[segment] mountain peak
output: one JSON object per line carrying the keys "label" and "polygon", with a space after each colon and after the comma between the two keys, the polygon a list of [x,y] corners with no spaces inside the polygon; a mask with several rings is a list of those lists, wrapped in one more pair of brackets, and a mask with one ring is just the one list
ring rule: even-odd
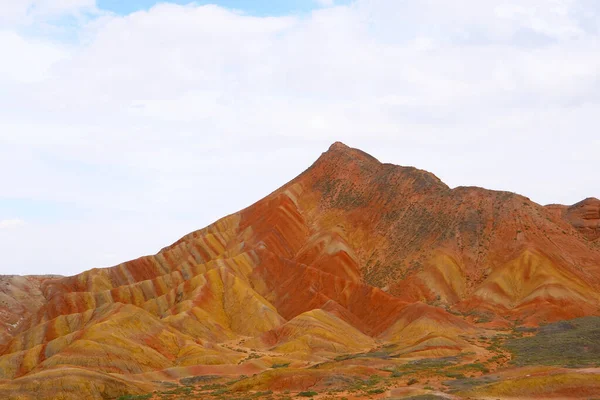
{"label": "mountain peak", "polygon": [[328,151],[347,151],[351,149],[350,147],[343,143],[339,141],[335,141],[329,148]]}
{"label": "mountain peak", "polygon": [[343,162],[353,161],[373,163],[380,164],[379,160],[367,153],[359,149],[351,147],[339,141],[336,141],[329,147],[327,151],[322,154],[321,159],[329,160],[338,163],[342,160],[338,159],[343,157],[344,161]]}

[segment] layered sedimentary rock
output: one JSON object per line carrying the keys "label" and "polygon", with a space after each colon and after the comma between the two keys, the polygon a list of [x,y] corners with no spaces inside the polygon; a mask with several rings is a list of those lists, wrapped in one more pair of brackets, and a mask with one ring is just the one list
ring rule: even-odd
{"label": "layered sedimentary rock", "polygon": [[0,345],[8,340],[17,329],[25,318],[40,308],[46,301],[40,288],[43,281],[52,278],[52,276],[4,276],[0,275]]}
{"label": "layered sedimentary rock", "polygon": [[600,201],[591,198],[572,206],[541,206],[518,194],[468,187],[450,188],[429,172],[383,163],[358,150],[336,143],[300,176],[253,205],[186,236],[157,253],[108,268],[90,270],[72,277],[3,277],[0,281],[0,397],[75,398],[108,398],[127,393],[142,394],[160,387],[159,381],[211,374],[234,376],[261,372],[279,364],[306,368],[346,354],[364,352],[383,347],[391,358],[449,357],[467,353],[486,358],[488,351],[474,339],[487,329],[525,324],[530,325],[600,313]]}
{"label": "layered sedimentary rock", "polygon": [[596,198],[588,198],[571,206],[555,205],[546,206],[553,212],[566,220],[586,238],[591,241],[597,241],[600,237],[600,201]]}

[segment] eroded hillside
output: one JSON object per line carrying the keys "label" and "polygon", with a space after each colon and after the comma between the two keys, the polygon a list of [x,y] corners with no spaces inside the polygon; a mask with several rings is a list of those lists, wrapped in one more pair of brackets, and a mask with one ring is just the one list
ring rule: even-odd
{"label": "eroded hillside", "polygon": [[[600,201],[591,198],[572,206],[541,206],[518,194],[467,187],[451,189],[429,172],[383,163],[362,152],[337,142],[300,176],[253,205],[186,236],[156,254],[104,269],[94,269],[72,277],[4,277],[0,283],[0,398],[115,398],[133,394],[149,398],[264,397],[283,398],[299,394],[353,398],[435,394],[439,396],[470,396],[475,386],[510,385],[511,374],[530,374],[530,365],[506,369],[513,355],[503,342],[534,334],[539,324],[600,314]],[[598,375],[588,364],[585,372],[544,367],[536,371],[541,380],[558,378],[557,389],[563,390],[557,374],[574,374],[587,385],[596,389]],[[530,396],[546,396],[532,389]],[[493,395],[502,398],[500,388]]]}

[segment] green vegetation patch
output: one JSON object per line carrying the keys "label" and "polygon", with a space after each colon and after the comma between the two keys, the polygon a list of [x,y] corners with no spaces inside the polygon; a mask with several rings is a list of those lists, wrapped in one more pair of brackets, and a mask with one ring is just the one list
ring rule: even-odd
{"label": "green vegetation patch", "polygon": [[174,390],[160,392],[160,394],[167,395],[173,394],[176,395],[189,395],[192,391],[193,390],[192,387],[178,387],[180,388],[172,389]]}
{"label": "green vegetation patch", "polygon": [[391,350],[389,346],[368,352],[363,353],[343,354],[335,357],[334,361],[338,362],[352,359],[363,358],[373,358],[382,359],[386,360],[392,358],[391,354]]}
{"label": "green vegetation patch", "polygon": [[448,357],[425,359],[411,361],[405,364],[395,366],[392,371],[392,377],[400,377],[424,371],[433,371],[439,373],[439,371],[448,367],[453,366],[459,361],[458,357],[452,356],[454,357]]}
{"label": "green vegetation patch", "polygon": [[574,368],[592,366],[600,366],[600,317],[585,317],[572,320],[558,322],[540,327],[538,333],[534,336],[508,340],[504,346],[513,353],[514,357],[511,363],[521,366],[530,365],[549,365],[562,366]]}
{"label": "green vegetation patch", "polygon": [[[480,372],[484,374],[489,373],[489,369],[484,365],[480,363],[470,363],[456,366],[448,369],[445,376],[457,378],[462,378],[459,375],[463,375],[464,373],[473,372]],[[457,375],[458,376],[452,376],[451,374]]]}
{"label": "green vegetation patch", "polygon": [[117,400],[143,400],[150,399],[152,396],[152,394],[147,394],[143,395],[124,395],[117,398]]}
{"label": "green vegetation patch", "polygon": [[220,379],[221,378],[219,376],[209,375],[206,376],[195,376],[183,378],[179,381],[182,385],[189,386],[195,385],[201,383],[207,382]]}
{"label": "green vegetation patch", "polygon": [[319,392],[311,391],[305,391],[298,393],[297,397],[298,396],[301,397],[313,397],[319,394],[317,393]]}
{"label": "green vegetation patch", "polygon": [[380,375],[372,375],[366,380],[361,379],[357,379],[350,385],[346,388],[350,391],[367,390],[373,389],[385,380]]}
{"label": "green vegetation patch", "polygon": [[[383,371],[391,372],[390,378],[400,378],[423,373],[427,375],[442,375],[449,376],[448,372],[462,367],[455,365],[460,361],[460,356],[451,356],[447,357],[426,359],[414,360],[397,366],[382,368]],[[455,376],[462,377],[465,375],[455,372]]]}
{"label": "green vegetation patch", "polygon": [[486,375],[476,378],[470,378],[464,377],[450,381],[444,381],[443,384],[448,387],[455,391],[459,391],[471,389],[475,387],[485,385],[496,382],[500,379],[495,375]]}

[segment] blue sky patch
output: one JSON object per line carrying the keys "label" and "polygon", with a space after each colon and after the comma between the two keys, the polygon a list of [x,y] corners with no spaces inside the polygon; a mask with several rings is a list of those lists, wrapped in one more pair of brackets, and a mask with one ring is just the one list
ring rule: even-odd
{"label": "blue sky patch", "polygon": [[[283,1],[263,0],[248,1],[246,0],[223,0],[205,1],[204,0],[192,2],[198,5],[215,4],[226,8],[240,10],[249,15],[262,16],[277,16],[309,12],[314,9],[319,7],[318,1],[310,0],[287,0]],[[97,4],[100,9],[114,12],[121,15],[129,14],[136,11],[147,10],[159,3],[186,4],[193,3],[188,0],[176,0],[163,2],[152,0],[133,0],[129,1],[115,0],[98,0]],[[348,3],[348,1],[339,1],[335,4]]]}

